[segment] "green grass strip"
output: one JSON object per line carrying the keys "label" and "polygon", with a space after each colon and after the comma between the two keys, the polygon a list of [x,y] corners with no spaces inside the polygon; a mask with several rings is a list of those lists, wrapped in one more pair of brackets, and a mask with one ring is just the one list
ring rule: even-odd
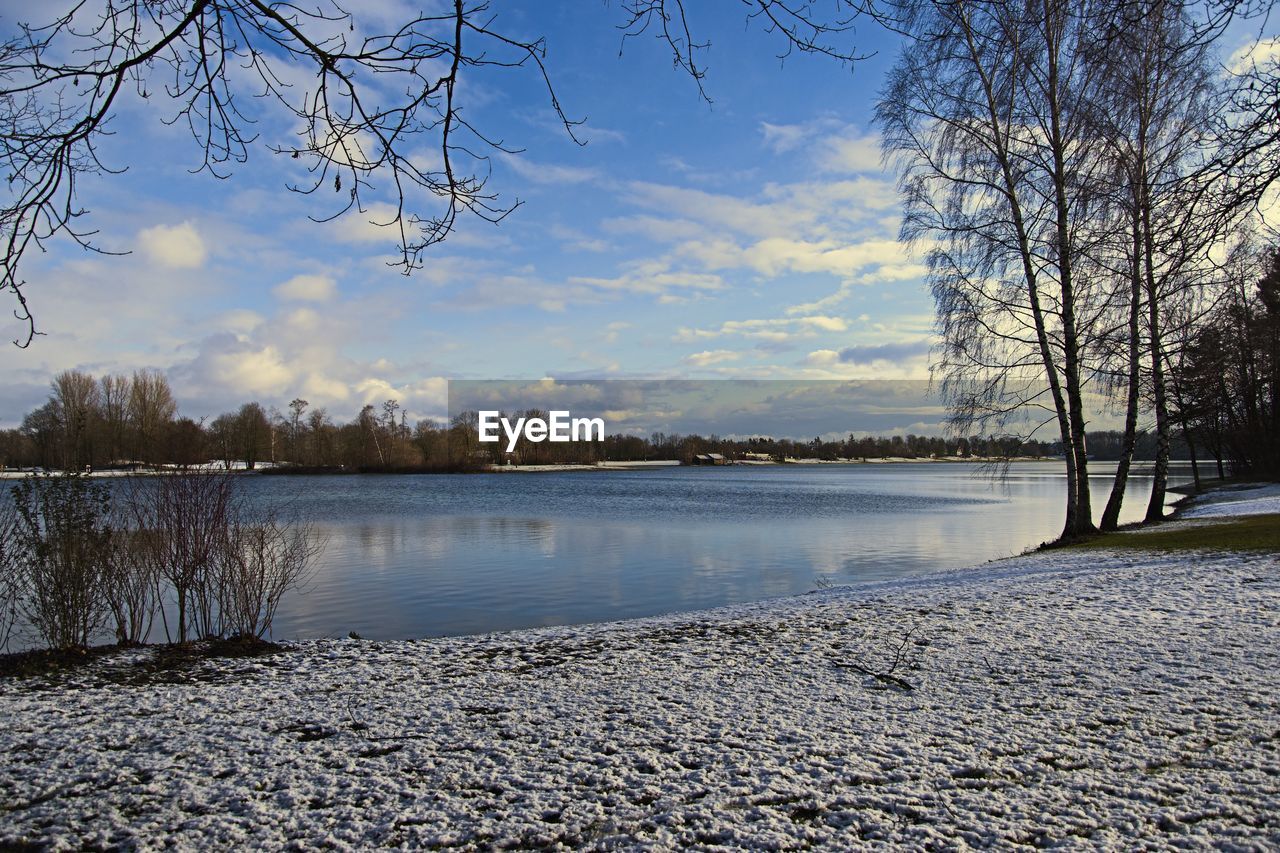
{"label": "green grass strip", "polygon": [[1266,552],[1280,552],[1280,513],[1242,517],[1230,520],[1197,519],[1193,526],[1107,534],[1074,544],[1070,547],[1097,549],[1125,549],[1168,552],[1211,550],[1224,550]]}

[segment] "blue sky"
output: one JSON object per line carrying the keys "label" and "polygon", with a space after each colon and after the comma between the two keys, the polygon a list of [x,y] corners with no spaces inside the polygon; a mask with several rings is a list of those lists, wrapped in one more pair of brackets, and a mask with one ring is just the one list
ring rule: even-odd
{"label": "blue sky", "polygon": [[[283,188],[297,167],[257,146],[229,181],[189,173],[200,155],[185,131],[160,122],[173,109],[161,98],[127,100],[102,151],[107,162],[130,171],[83,182],[79,197],[104,249],[132,251],[125,257],[90,256],[65,240],[26,260],[27,293],[45,335],[26,350],[8,349],[0,398],[0,421],[9,426],[45,398],[53,374],[72,367],[98,374],[153,366],[168,373],[184,414],[210,417],[252,398],[282,408],[296,395],[347,419],[365,403],[397,397],[413,417],[444,414],[446,378],[926,378],[933,309],[917,263],[896,242],[899,210],[892,176],[882,170],[870,115],[895,43],[868,23],[849,42],[874,56],[851,69],[805,55],[778,62],[779,43],[730,2],[696,10],[695,26],[713,43],[705,57],[710,107],[649,36],[630,41],[619,58],[621,9],[614,2],[492,4],[499,29],[547,38],[547,63],[567,114],[585,120],[580,148],[557,125],[535,77],[524,73],[486,74],[466,82],[470,119],[525,152],[495,158],[490,187],[523,205],[498,227],[472,218],[426,256],[425,268],[407,278],[385,264],[394,258],[395,238],[355,212],[329,225],[308,220],[332,212],[329,197],[292,195]],[[397,19],[399,0],[353,4],[362,25]],[[264,141],[288,138],[288,123],[266,112],[260,126]],[[21,4],[0,3],[6,31]]]}

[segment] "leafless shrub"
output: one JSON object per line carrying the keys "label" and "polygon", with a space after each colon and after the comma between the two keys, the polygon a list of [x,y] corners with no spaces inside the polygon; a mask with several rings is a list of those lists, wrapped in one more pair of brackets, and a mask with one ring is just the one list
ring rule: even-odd
{"label": "leafless shrub", "polygon": [[13,540],[16,547],[18,611],[50,648],[86,647],[105,616],[103,589],[112,546],[108,492],[105,486],[77,475],[28,477],[13,490],[18,525]]}
{"label": "leafless shrub", "polygon": [[310,524],[256,508],[239,499],[237,479],[226,473],[185,472],[132,479],[114,492],[105,484],[77,476],[27,478],[14,489],[12,502],[0,502],[0,647],[4,647],[15,624],[26,623],[51,648],[85,647],[100,629],[113,630],[117,642],[135,644],[147,641],[159,611],[167,641],[183,643],[196,638],[236,636],[262,637],[269,633],[283,595],[306,583],[325,540]]}
{"label": "leafless shrub", "polygon": [[157,593],[153,564],[147,557],[155,547],[156,531],[139,531],[123,529],[118,530],[111,547],[110,556],[103,579],[103,592],[112,621],[117,642],[132,645],[140,644],[146,641],[152,627],[157,607]]}
{"label": "leafless shrub", "polygon": [[172,642],[222,634],[217,606],[221,597],[219,554],[231,525],[236,501],[231,475],[219,472],[185,471],[156,477],[140,478],[132,482],[128,501],[134,521],[136,553],[153,585],[157,601],[164,602],[166,592],[173,596],[176,624],[171,625],[167,611],[161,606],[160,611],[167,639]]}
{"label": "leafless shrub", "polygon": [[325,543],[311,525],[300,521],[284,520],[272,512],[257,518],[245,517],[236,519],[229,528],[222,552],[221,616],[224,632],[232,636],[262,637],[269,632],[279,603],[286,592],[305,584],[313,569],[315,560]]}
{"label": "leafless shrub", "polygon": [[132,483],[128,500],[134,528],[118,552],[116,599],[122,604],[116,624],[130,639],[148,623],[157,607],[169,642],[233,635],[262,636],[268,632],[284,592],[304,584],[323,542],[311,525],[255,509],[239,498],[237,477],[224,472],[185,471],[158,477],[140,478]]}
{"label": "leafless shrub", "polygon": [[15,505],[0,495],[0,649],[7,649],[10,635],[16,621],[17,611],[17,595],[19,587],[19,565],[16,539],[18,518]]}

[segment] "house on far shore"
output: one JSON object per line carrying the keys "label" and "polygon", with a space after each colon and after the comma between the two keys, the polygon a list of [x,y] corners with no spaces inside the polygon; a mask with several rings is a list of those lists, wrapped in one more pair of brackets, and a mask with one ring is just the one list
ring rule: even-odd
{"label": "house on far shore", "polygon": [[691,460],[691,464],[696,465],[723,465],[730,464],[728,459],[724,455],[717,453],[704,453],[694,455]]}

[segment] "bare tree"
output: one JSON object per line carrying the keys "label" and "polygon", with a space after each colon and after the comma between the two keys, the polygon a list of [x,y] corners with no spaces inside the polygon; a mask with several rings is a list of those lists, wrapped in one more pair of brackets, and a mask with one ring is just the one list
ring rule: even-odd
{"label": "bare tree", "polygon": [[30,442],[33,448],[36,464],[48,468],[60,467],[62,463],[61,452],[62,448],[63,420],[56,403],[51,401],[25,415],[20,429]]}
{"label": "bare tree", "polygon": [[266,412],[257,401],[243,404],[237,413],[235,422],[238,441],[239,456],[244,462],[247,469],[254,471],[264,452],[270,452],[272,437],[272,428]]}
{"label": "bare tree", "polygon": [[[386,458],[379,435],[381,427],[372,404],[366,404],[361,410],[357,418],[358,429],[362,440],[363,449],[367,447],[371,441],[378,456],[378,464],[384,467],[386,463]],[[368,458],[367,452],[363,452],[359,455],[362,461]]]}
{"label": "bare tree", "polygon": [[302,450],[302,436],[306,429],[304,414],[309,404],[307,400],[300,398],[294,398],[289,404],[289,437],[290,441],[289,456],[289,461],[295,463],[301,462]]}
{"label": "bare tree", "polygon": [[313,465],[330,465],[333,446],[333,434],[337,431],[324,408],[318,408],[312,410],[308,418],[308,430],[311,436],[310,458]]}
{"label": "bare tree", "polygon": [[236,419],[234,415],[229,413],[225,413],[213,419],[208,428],[209,439],[216,458],[222,462],[224,470],[229,470],[236,455]]}
{"label": "bare tree", "polygon": [[1076,270],[1082,256],[1076,219],[1088,208],[1092,177],[1100,166],[1084,119],[1093,72],[1079,48],[1090,21],[1084,8],[1059,0],[1028,3],[952,0],[922,6],[911,25],[911,39],[890,76],[877,110],[887,153],[898,158],[905,206],[903,238],[929,243],[928,262],[942,340],[935,369],[953,413],[953,423],[963,434],[979,423],[1001,422],[1029,407],[1042,407],[1056,426],[1066,455],[1067,499],[1064,538],[1093,530],[1085,442],[1084,361],[1096,287]]}
{"label": "bare tree", "polygon": [[1187,7],[1176,0],[1115,4],[1110,20],[1095,28],[1091,59],[1101,70],[1093,98],[1095,133],[1106,154],[1105,188],[1096,197],[1115,214],[1092,217],[1100,246],[1116,258],[1111,266],[1122,320],[1114,326],[1123,383],[1125,414],[1124,446],[1101,527],[1116,528],[1135,446],[1141,392],[1145,390],[1154,417],[1158,448],[1147,519],[1163,517],[1171,431],[1166,374],[1172,325],[1195,323],[1200,316],[1201,289],[1217,277],[1210,250],[1223,241],[1235,218],[1204,180],[1201,163],[1219,99],[1207,38],[1189,20]]}
{"label": "bare tree", "polygon": [[130,383],[128,378],[122,375],[112,374],[103,376],[99,381],[99,394],[103,434],[103,452],[108,463],[116,462],[124,458],[128,420],[128,408],[130,393]]}
{"label": "bare tree", "polygon": [[1233,250],[1227,264],[1229,286],[1226,298],[1216,306],[1211,320],[1195,329],[1185,355],[1188,367],[1179,384],[1180,395],[1187,408],[1182,414],[1198,421],[1218,457],[1230,459],[1234,473],[1273,478],[1280,472],[1280,275],[1280,250],[1261,251],[1243,240]]}
{"label": "bare tree", "polygon": [[64,470],[79,471],[92,464],[94,457],[94,436],[97,431],[100,405],[99,386],[91,375],[78,371],[70,370],[59,373],[52,382],[53,398],[64,421],[63,437],[65,442],[62,464]]}
{"label": "bare tree", "polygon": [[[749,24],[755,22],[780,39],[781,51],[777,57],[784,60],[793,53],[821,56],[847,65],[866,57],[847,41],[855,35],[855,25],[861,18],[896,30],[909,18],[909,5],[890,2],[877,4],[871,0],[838,0],[821,9],[811,0],[739,0]],[[697,27],[691,20],[684,0],[623,0],[624,19],[619,26],[624,46],[627,40],[651,34],[663,42],[669,50],[673,68],[685,73],[694,81],[702,98],[711,102],[703,83],[708,73],[704,58],[711,48],[710,40],[696,35]]]}
{"label": "bare tree", "polygon": [[138,370],[133,373],[129,391],[128,414],[135,458],[150,462],[157,461],[162,433],[176,415],[176,405],[167,378],[158,370]]}
{"label": "bare tree", "polygon": [[[1229,207],[1259,209],[1280,181],[1280,52],[1276,51],[1277,39],[1274,30],[1274,3],[1270,0],[1218,0],[1207,5],[1215,13],[1202,28],[1211,35],[1217,34],[1228,21],[1242,19],[1248,24],[1262,22],[1251,43],[1239,51],[1229,72],[1230,83],[1225,101],[1227,109],[1216,124],[1215,156],[1205,172],[1225,184],[1226,202]],[[1274,238],[1276,231],[1274,223],[1270,229]]]}

